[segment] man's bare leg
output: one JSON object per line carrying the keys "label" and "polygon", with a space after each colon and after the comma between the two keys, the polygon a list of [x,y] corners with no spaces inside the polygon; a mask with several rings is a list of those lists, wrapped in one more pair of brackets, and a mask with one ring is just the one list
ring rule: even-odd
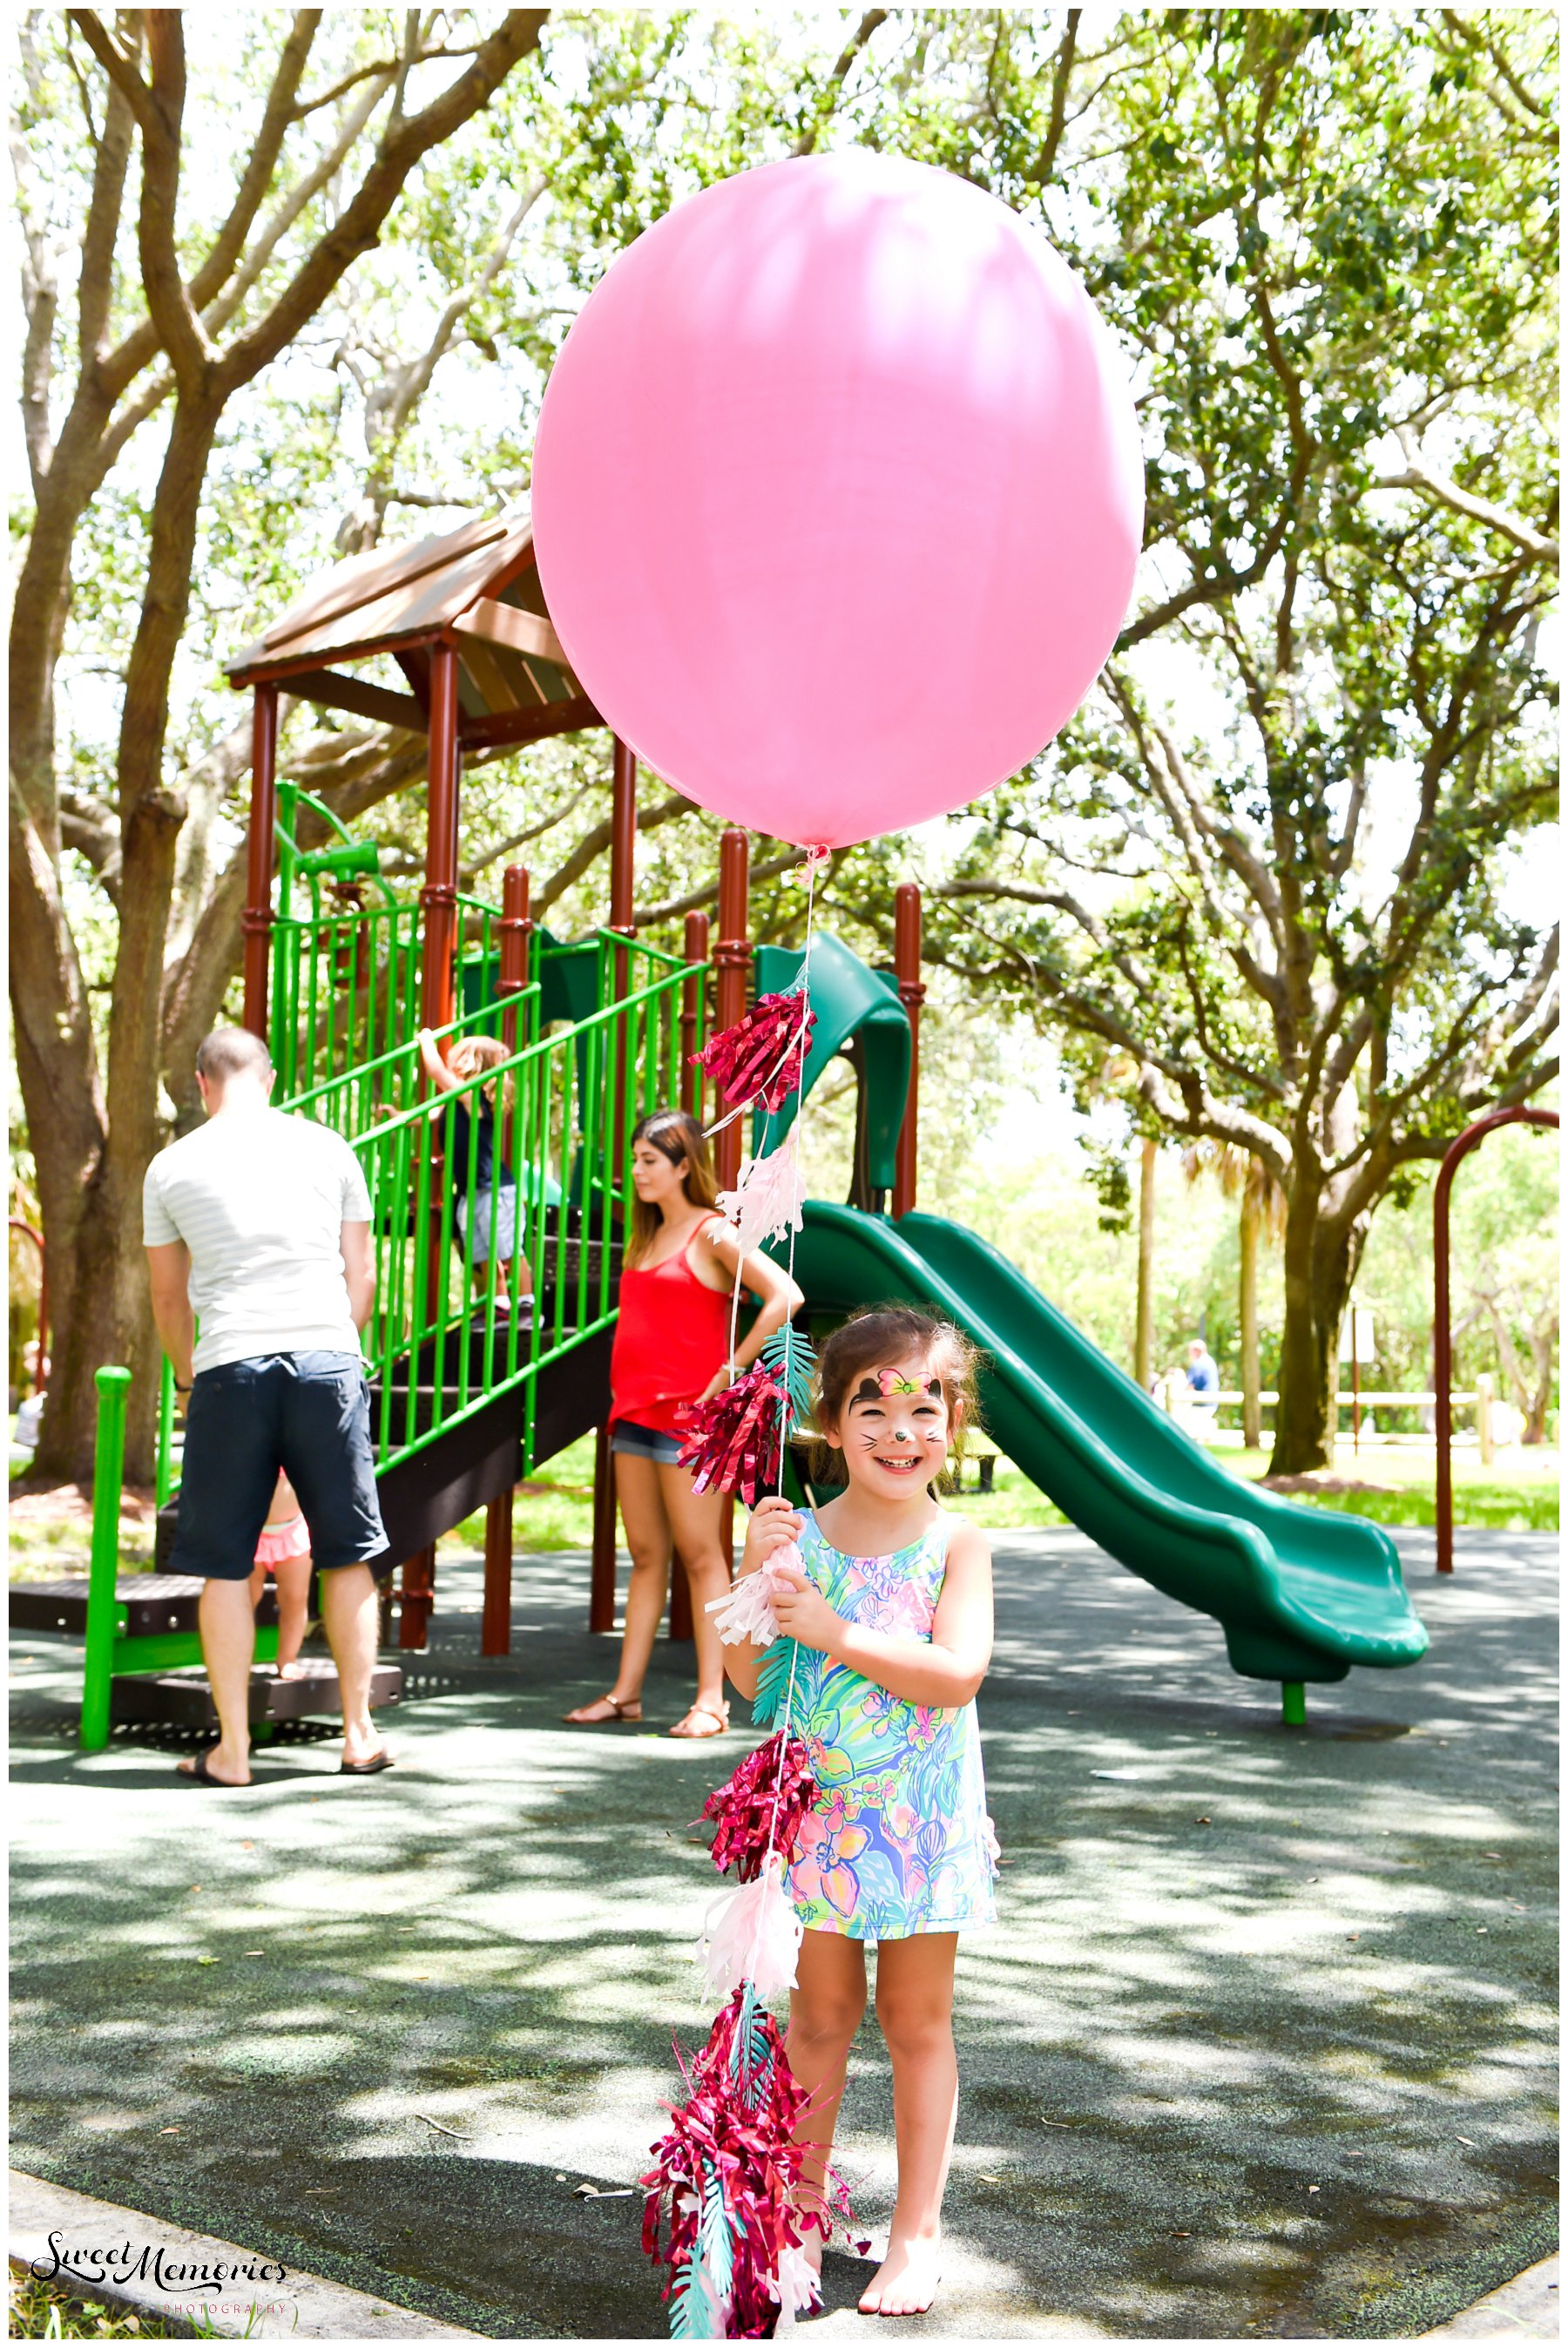
{"label": "man's bare leg", "polygon": [[[240,1580],[210,1579],[205,1582],[199,1605],[199,1623],[204,1663],[219,1719],[220,1741],[201,1756],[207,1776],[221,1783],[239,1787],[251,1783],[248,1715],[250,1677],[254,1650],[254,1613],[250,1578]],[[196,1775],[196,1763],[179,1764],[181,1774]]]}
{"label": "man's bare leg", "polygon": [[344,1725],[343,1760],[351,1765],[372,1759],[380,1747],[368,1704],[378,1640],[378,1604],[375,1582],[367,1565],[358,1564],[322,1572],[323,1612],[327,1639],[338,1674]]}

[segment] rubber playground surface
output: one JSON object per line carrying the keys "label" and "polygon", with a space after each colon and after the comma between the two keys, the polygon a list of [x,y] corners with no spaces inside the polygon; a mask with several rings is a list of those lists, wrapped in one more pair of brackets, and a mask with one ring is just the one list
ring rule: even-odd
{"label": "rubber playground surface", "polygon": [[[1435,1582],[1430,1534],[1399,1535],[1411,1592],[1433,1635],[1422,1664],[1309,1691],[1307,1731],[1279,1726],[1276,1692],[1231,1674],[1216,1627],[1136,1581],[1072,1530],[998,1534],[999,1643],[980,1708],[992,1807],[1005,1852],[999,1927],[963,1944],[958,2019],[964,2091],[948,2211],[951,2251],[942,2302],[917,2328],[940,2336],[1409,2336],[1442,2322],[1555,2245],[1555,1565],[1551,1536],[1461,1532],[1456,1580]],[[38,1635],[14,1637],[14,2165],[250,2247],[491,2336],[663,2337],[633,2184],[674,2083],[671,2043],[699,2044],[709,2018],[688,1950],[717,1878],[688,1824],[747,1738],[688,1746],[655,1734],[682,1711],[689,1651],[661,1645],[643,1731],[569,1732],[559,1713],[610,1682],[611,1644],[586,1634],[586,1558],[519,1558],[511,1659],[480,1663],[478,1565],[444,1562],[430,1654],[409,1659],[407,1705],[384,1716],[399,1767],[367,1782],[337,1778],[335,1746],[300,1741],[261,1752],[252,1791],[220,1797],[177,1781],[169,1752],[123,1743],[78,1762],[65,1714],[73,1650]],[[868,2231],[886,2224],[893,2180],[886,2064],[868,2023],[853,2066],[840,2157]],[[825,2330],[862,2333],[852,2304],[868,2270],[829,2253]]]}

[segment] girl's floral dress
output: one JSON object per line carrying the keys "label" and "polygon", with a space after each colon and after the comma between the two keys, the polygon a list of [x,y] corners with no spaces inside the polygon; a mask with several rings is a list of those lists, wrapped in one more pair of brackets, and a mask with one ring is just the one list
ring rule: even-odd
{"label": "girl's floral dress", "polygon": [[[760,1671],[753,1716],[761,1726],[779,1725],[788,1689],[791,1728],[805,1744],[819,1797],[804,1822],[785,1880],[803,1924],[870,1942],[992,1923],[997,1846],[987,1807],[976,1705],[943,1708],[909,1704],[823,1653],[782,1637],[768,1649]],[[806,1512],[798,1547],[808,1575],[836,1613],[867,1630],[929,1641],[944,1574],[950,1519],[942,1515],[916,1543],[886,1557],[856,1558],[832,1549]]]}

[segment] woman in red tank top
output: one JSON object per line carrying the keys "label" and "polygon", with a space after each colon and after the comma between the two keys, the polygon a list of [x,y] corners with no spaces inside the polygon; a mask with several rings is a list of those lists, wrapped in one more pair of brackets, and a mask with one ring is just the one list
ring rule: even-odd
{"label": "woman in red tank top", "polygon": [[792,1279],[760,1251],[739,1260],[734,1229],[717,1212],[714,1179],[702,1130],[688,1114],[666,1109],[641,1119],[633,1134],[634,1220],[622,1267],[611,1367],[610,1437],[618,1498],[631,1560],[620,1673],[610,1693],[564,1716],[576,1725],[641,1719],[641,1688],[664,1608],[672,1553],[683,1562],[691,1590],[698,1666],[697,1698],[670,1735],[691,1738],[718,1735],[728,1725],[721,1642],[705,1606],[729,1587],[730,1562],[720,1539],[724,1495],[693,1492],[691,1471],[680,1467],[680,1413],[692,1402],[709,1398],[730,1383],[731,1300],[737,1274],[762,1308],[733,1356],[735,1369],[746,1368],[804,1300]]}

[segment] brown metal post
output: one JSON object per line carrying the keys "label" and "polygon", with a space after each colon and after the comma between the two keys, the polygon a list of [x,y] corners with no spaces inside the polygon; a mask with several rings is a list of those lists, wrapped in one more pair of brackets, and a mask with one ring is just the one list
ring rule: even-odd
{"label": "brown metal post", "polygon": [[[681,1106],[701,1125],[703,1119],[702,1097],[703,1090],[702,1071],[694,1057],[698,1045],[699,1017],[703,975],[693,973],[683,981],[681,1020]],[[685,916],[682,953],[688,965],[704,964],[709,959],[709,921],[706,912],[695,910]]]}
{"label": "brown metal post", "polygon": [[[613,738],[610,859],[610,929],[629,940],[636,934],[633,918],[636,825],[636,758],[630,747],[617,736]],[[612,1117],[606,1159],[606,1186],[612,1198],[621,1179],[628,1148],[627,1126],[629,1025],[621,1020],[614,1028],[615,1078]],[[613,996],[618,1004],[629,994],[630,963],[625,948],[617,946],[614,955]]]}
{"label": "brown metal post", "polygon": [[[458,778],[457,654],[453,645],[438,644],[432,648],[428,750],[425,876],[418,899],[421,913],[421,1012],[423,1024],[439,1029],[453,1019],[456,881],[456,824]],[[405,1650],[424,1648],[435,1593],[436,1552],[433,1544],[405,1562],[402,1571],[399,1645]],[[446,1175],[437,1123],[423,1126],[424,1146],[432,1152],[426,1309],[434,1316],[446,1269],[441,1246],[441,1203]],[[432,1373],[439,1387],[445,1374],[445,1348],[439,1348]]]}
{"label": "brown metal post", "polygon": [[512,1488],[491,1498],[487,1508],[484,1560],[484,1589],[481,1630],[481,1654],[487,1656],[507,1655],[510,1651],[511,1579],[513,1556]]}
{"label": "brown metal post", "polygon": [[[529,876],[526,868],[509,864],[503,873],[503,911],[497,926],[499,942],[497,992],[501,1003],[501,1040],[508,1056],[518,1050],[517,996],[527,990],[532,924],[529,913]],[[514,1143],[512,1107],[507,1106],[503,1108],[501,1142],[504,1163],[511,1165]],[[524,1235],[519,1225],[517,1242],[519,1253],[524,1246]]]}
{"label": "brown metal post", "polygon": [[1450,1438],[1452,1352],[1450,1281],[1450,1200],[1454,1177],[1460,1162],[1496,1128],[1518,1122],[1550,1128],[1559,1128],[1560,1119],[1556,1112],[1513,1106],[1492,1113],[1468,1127],[1450,1146],[1442,1159],[1433,1192],[1434,1251],[1434,1351],[1435,1429],[1437,1447],[1436,1512],[1437,1573],[1449,1575],[1454,1570]]}
{"label": "brown metal post", "polygon": [[635,839],[636,835],[636,757],[630,747],[617,736],[613,739],[610,928],[630,937],[635,934],[633,917]]}
{"label": "brown metal post", "polygon": [[692,1642],[694,1634],[691,1591],[685,1561],[677,1549],[671,1556],[668,1638],[673,1642]]}
{"label": "brown metal post", "polygon": [[454,1000],[453,957],[456,924],[458,765],[457,654],[449,644],[432,647],[428,762],[425,875],[420,896],[422,943],[421,1005],[424,1024],[437,1028],[451,1022]]}
{"label": "brown metal post", "polygon": [[436,1552],[433,1544],[406,1560],[401,1569],[398,1646],[403,1651],[423,1650],[426,1644],[428,1622],[434,1603]]}
{"label": "brown metal post", "polygon": [[592,1632],[609,1632],[614,1628],[616,1572],[616,1506],[609,1428],[601,1425],[596,1435],[589,1629]]}
{"label": "brown metal post", "polygon": [[252,761],[248,842],[247,892],[241,920],[243,944],[243,1026],[264,1041],[268,1025],[268,981],[272,924],[272,892],[276,812],[275,769],[278,725],[278,687],[263,682],[253,688]]}
{"label": "brown metal post", "polygon": [[498,995],[502,998],[502,1035],[509,1053],[517,1049],[517,1006],[508,999],[527,990],[532,923],[529,913],[530,884],[527,868],[510,864],[504,870],[502,915],[497,924],[499,944]]}
{"label": "brown metal post", "polygon": [[[719,936],[712,955],[716,973],[715,1026],[720,1030],[735,1025],[745,1015],[748,973],[752,953],[749,938],[749,840],[744,829],[729,826],[721,837],[718,916]],[[734,1189],[739,1179],[745,1120],[737,1117],[715,1137],[714,1163],[720,1188]]]}
{"label": "brown metal post", "polygon": [[918,885],[905,882],[897,888],[895,901],[895,967],[899,999],[908,1017],[911,1040],[910,1066],[905,1109],[897,1147],[892,1211],[896,1219],[913,1210],[917,1197],[919,1026],[926,989],[921,980],[921,896]]}

